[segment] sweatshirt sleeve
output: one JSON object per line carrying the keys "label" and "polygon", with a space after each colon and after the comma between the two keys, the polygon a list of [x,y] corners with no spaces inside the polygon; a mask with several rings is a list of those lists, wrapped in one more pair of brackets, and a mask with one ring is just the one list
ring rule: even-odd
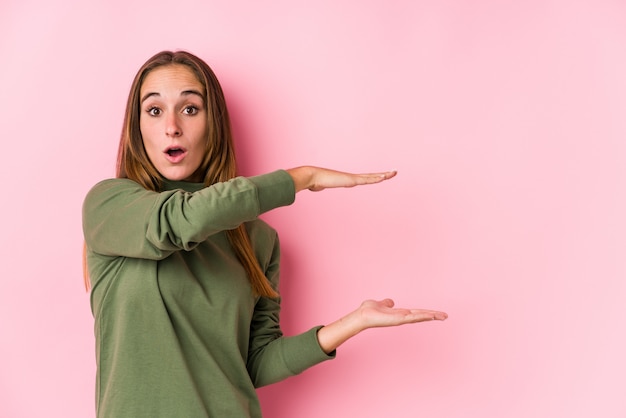
{"label": "sweatshirt sleeve", "polygon": [[146,190],[137,183],[128,179],[111,179],[98,183],[87,195],[83,204],[83,229],[86,243],[90,250],[103,255],[153,259],[161,259],[178,250],[190,250],[213,234],[224,230],[233,229],[242,223],[253,220],[261,214],[277,207],[290,205],[295,199],[295,188],[290,175],[284,170],[248,178],[239,177],[192,192],[177,190],[158,192]]}
{"label": "sweatshirt sleeve", "polygon": [[[324,361],[335,358],[336,350],[327,355],[322,349],[317,338],[317,333],[321,326],[317,326],[301,334],[293,336],[284,336],[280,327],[280,299],[261,297],[256,304],[251,325],[250,336],[250,344],[247,363],[248,370],[255,387],[259,387],[278,382],[288,377],[299,374],[305,370]],[[266,275],[275,288],[278,288],[279,274],[279,262],[280,254],[278,238],[276,237],[270,263],[266,270]]]}

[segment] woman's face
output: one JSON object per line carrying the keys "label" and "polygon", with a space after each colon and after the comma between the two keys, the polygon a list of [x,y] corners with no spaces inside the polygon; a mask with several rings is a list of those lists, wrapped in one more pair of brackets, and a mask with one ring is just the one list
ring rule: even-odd
{"label": "woman's face", "polygon": [[190,68],[179,64],[171,64],[154,69],[146,76],[140,90],[140,128],[145,149],[150,160],[164,178],[175,181],[180,180],[198,182],[203,181],[202,174],[197,172],[203,160],[207,138],[207,114],[205,99],[203,94],[204,88]]}

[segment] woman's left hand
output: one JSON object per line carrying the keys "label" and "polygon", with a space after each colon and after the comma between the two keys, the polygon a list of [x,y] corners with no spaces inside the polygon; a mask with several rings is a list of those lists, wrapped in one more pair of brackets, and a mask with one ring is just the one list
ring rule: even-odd
{"label": "woman's left hand", "polygon": [[423,309],[412,309],[394,308],[394,302],[390,299],[385,299],[380,301],[370,300],[365,301],[354,311],[334,322],[321,328],[318,332],[318,340],[322,349],[327,353],[334,351],[339,346],[352,337],[364,330],[370,328],[395,326],[413,323],[436,320],[445,320],[448,316],[445,312]]}
{"label": "woman's left hand", "polygon": [[356,311],[360,315],[364,329],[376,327],[386,327],[433,320],[444,320],[448,317],[446,313],[438,311],[423,309],[414,309],[394,308],[394,301],[390,299],[385,299],[381,301],[369,300],[364,301]]}

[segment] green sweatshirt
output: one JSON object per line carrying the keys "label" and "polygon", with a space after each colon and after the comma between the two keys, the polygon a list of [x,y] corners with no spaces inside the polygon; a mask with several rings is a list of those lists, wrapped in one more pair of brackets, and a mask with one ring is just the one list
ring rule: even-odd
{"label": "green sweatshirt", "polygon": [[129,179],[113,179],[100,182],[88,193],[83,206],[83,223],[91,285],[91,306],[95,321],[96,355],[97,364],[96,401],[97,416],[103,418],[215,417],[219,418],[260,417],[261,412],[255,388],[284,379],[332,357],[323,352],[317,340],[317,327],[298,336],[284,337],[279,326],[280,301],[253,295],[246,273],[228,242],[224,232],[245,222],[258,260],[274,287],[279,288],[279,244],[276,232],[257,217],[268,210],[293,203],[296,194],[290,175],[282,170],[260,176],[236,179],[208,187],[195,183],[167,182],[161,193],[149,191]]}

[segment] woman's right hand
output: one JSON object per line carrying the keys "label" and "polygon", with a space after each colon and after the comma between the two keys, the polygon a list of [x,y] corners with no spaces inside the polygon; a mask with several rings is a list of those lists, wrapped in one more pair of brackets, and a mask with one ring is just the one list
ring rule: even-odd
{"label": "woman's right hand", "polygon": [[395,171],[391,171],[376,173],[356,174],[343,172],[312,166],[302,166],[296,168],[288,169],[287,172],[292,176],[295,186],[297,192],[307,189],[313,191],[321,191],[328,188],[352,187],[360,185],[375,184],[392,178],[398,173]]}

